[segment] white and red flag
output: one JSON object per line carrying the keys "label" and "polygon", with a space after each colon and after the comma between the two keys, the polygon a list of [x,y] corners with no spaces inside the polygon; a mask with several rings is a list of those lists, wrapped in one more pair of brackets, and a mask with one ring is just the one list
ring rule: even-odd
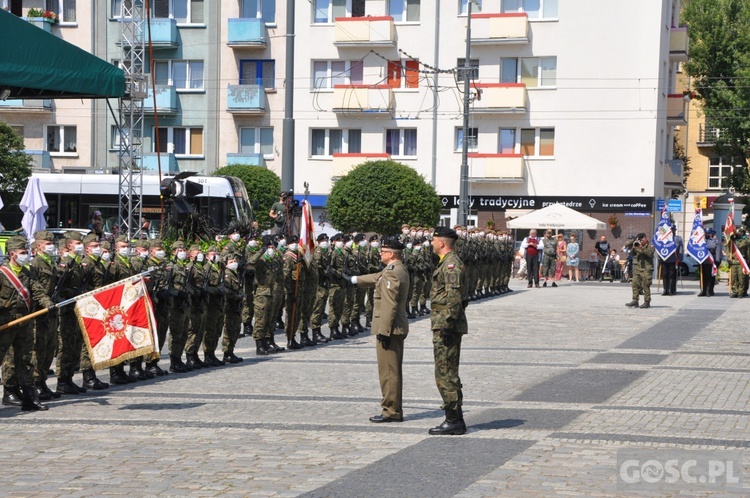
{"label": "white and red flag", "polygon": [[122,280],[82,295],[76,298],[75,309],[86,345],[88,349],[93,368],[98,369],[114,366],[126,360],[154,353],[157,348],[156,323],[152,304],[148,296],[143,278]]}
{"label": "white and red flag", "polygon": [[[741,253],[741,252],[733,240],[729,238],[729,246],[730,252],[737,260],[739,262],[744,274],[750,274],[750,267]],[[735,232],[734,221],[733,222],[734,214],[734,198],[728,200],[730,205],[724,229],[724,235],[727,239]]]}
{"label": "white and red flag", "polygon": [[300,247],[301,247],[306,261],[309,265],[315,248],[315,243],[314,226],[311,209],[308,201],[304,200],[302,203],[302,214],[300,228]]}

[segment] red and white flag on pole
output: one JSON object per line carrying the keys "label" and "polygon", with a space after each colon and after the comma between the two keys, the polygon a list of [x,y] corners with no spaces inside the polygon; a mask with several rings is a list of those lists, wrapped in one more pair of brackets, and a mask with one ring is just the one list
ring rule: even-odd
{"label": "red and white flag on pole", "polygon": [[88,349],[93,368],[98,369],[114,366],[126,360],[154,353],[157,349],[156,323],[152,305],[142,278],[122,280],[82,295],[76,298],[75,309],[86,345]]}
{"label": "red and white flag on pole", "polygon": [[310,263],[315,247],[314,225],[312,217],[311,209],[307,200],[302,201],[302,214],[300,228],[300,246],[302,249],[304,257],[308,264]]}
{"label": "red and white flag on pole", "polygon": [[[736,258],[740,265],[744,274],[750,274],[750,267],[741,252],[734,240],[729,239],[729,246],[731,254]],[[724,229],[724,237],[729,238],[735,231],[733,218],[734,216],[734,200],[729,198],[729,203],[730,205]]]}

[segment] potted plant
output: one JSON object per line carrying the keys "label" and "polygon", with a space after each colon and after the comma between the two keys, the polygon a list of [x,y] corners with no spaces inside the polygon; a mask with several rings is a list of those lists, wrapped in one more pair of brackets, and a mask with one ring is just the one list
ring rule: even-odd
{"label": "potted plant", "polygon": [[619,221],[615,214],[611,215],[610,216],[608,219],[609,227],[613,229],[618,226],[619,222]]}
{"label": "potted plant", "polygon": [[486,225],[487,229],[492,230],[496,229],[495,228],[495,221],[491,219],[490,219],[486,221]]}
{"label": "potted plant", "polygon": [[58,15],[51,11],[32,8],[27,11],[27,17],[30,21],[39,20],[52,24],[56,24],[59,20]]}

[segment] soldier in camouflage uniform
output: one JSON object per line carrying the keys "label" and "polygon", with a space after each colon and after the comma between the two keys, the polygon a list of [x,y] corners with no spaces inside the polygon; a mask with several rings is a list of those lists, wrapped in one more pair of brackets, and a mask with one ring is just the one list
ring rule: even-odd
{"label": "soldier in camouflage uniform", "polygon": [[[38,307],[49,307],[53,305],[42,284],[35,280],[28,265],[30,254],[25,237],[14,236],[7,240],[6,245],[7,255],[0,270],[0,326],[29,314]],[[33,387],[33,375],[34,365],[32,359],[34,347],[34,322],[30,320],[0,332],[0,358],[5,358],[11,347],[13,351],[13,363],[18,386],[14,393],[19,400],[22,411],[47,410],[47,407],[40,402]],[[6,404],[4,395],[2,403]],[[55,313],[56,309],[49,311]]]}
{"label": "soldier in camouflage uniform", "polygon": [[[224,323],[223,311],[224,281],[225,270],[217,247],[212,246],[207,249],[207,261],[204,267],[204,288],[207,296],[206,309],[204,317],[204,331],[203,342],[204,358],[203,362],[206,367],[214,367],[223,366],[225,363],[217,358],[215,354],[222,331]],[[200,345],[196,337],[193,344],[197,352]]]}
{"label": "soldier in camouflage uniform", "polygon": [[243,361],[243,358],[239,357],[234,354],[234,349],[240,333],[242,305],[244,296],[244,291],[242,288],[242,276],[238,273],[240,254],[230,252],[225,255],[226,265],[224,284],[225,288],[224,313],[224,332],[222,342],[223,358],[222,362],[235,364]]}
{"label": "soldier in camouflage uniform", "polygon": [[354,243],[350,235],[345,234],[342,239],[344,243],[343,253],[345,257],[345,273],[343,289],[344,293],[343,315],[341,319],[343,336],[353,336],[357,334],[356,328],[351,326],[351,320],[356,304],[356,287],[352,285],[348,280],[349,276],[354,276],[358,274],[359,269],[354,248]]}
{"label": "soldier in camouflage uniform", "polygon": [[311,321],[312,311],[318,286],[318,271],[313,254],[309,254],[309,264],[303,253],[298,247],[298,252],[303,262],[299,270],[305,272],[303,280],[304,284],[299,290],[297,307],[299,311],[300,316],[298,321],[299,325],[297,329],[300,334],[300,345],[309,347],[317,345],[316,341],[310,339],[309,335],[308,326]]}
{"label": "soldier in camouflage uniform", "polygon": [[[364,275],[368,273],[369,269],[369,249],[366,237],[363,233],[357,233],[353,238],[352,253],[355,262],[357,275]],[[354,286],[354,300],[350,320],[350,332],[360,333],[365,331],[361,324],[360,316],[365,305],[365,297],[367,293],[367,289],[360,287]]]}
{"label": "soldier in camouflage uniform", "polygon": [[172,266],[170,272],[171,278],[168,282],[169,324],[169,344],[170,364],[169,371],[175,373],[184,373],[192,370],[181,360],[187,339],[189,323],[189,293],[187,287],[188,270],[187,266],[189,262],[183,241],[175,241],[172,245]]}
{"label": "soldier in camouflage uniform", "polygon": [[256,289],[254,297],[254,308],[255,323],[253,331],[253,335],[256,345],[256,355],[268,355],[276,352],[269,342],[269,338],[273,337],[274,327],[272,312],[273,298],[274,273],[275,244],[272,236],[268,235],[262,237],[262,245],[248,248],[249,253],[247,262],[255,271]]}
{"label": "soldier in camouflage uniform", "polygon": [[159,355],[165,345],[169,323],[169,283],[171,279],[172,266],[167,259],[161,239],[154,239],[149,244],[149,255],[143,266],[147,268],[154,268],[146,284],[153,303],[157,329],[158,343],[158,349],[151,357],[147,358],[146,371],[156,376],[163,376],[169,373],[158,367]]}
{"label": "soldier in camouflage uniform", "polygon": [[286,304],[285,309],[286,313],[285,332],[287,339],[287,349],[294,350],[304,347],[297,342],[295,336],[300,318],[300,290],[304,288],[304,281],[306,270],[302,267],[306,264],[298,252],[298,236],[293,235],[288,238],[288,245],[283,256],[283,276],[285,299]]}
{"label": "soldier in camouflage uniform", "polygon": [[432,231],[425,230],[425,239],[423,242],[423,247],[422,252],[424,260],[425,270],[425,278],[423,282],[423,289],[422,294],[419,299],[420,312],[424,315],[430,315],[430,309],[425,305],[430,296],[432,278],[431,277],[435,267],[435,260],[437,259],[433,252],[431,241],[432,241]]}
{"label": "soldier in camouflage uniform", "polygon": [[727,256],[728,261],[730,265],[730,279],[731,283],[730,298],[744,298],[745,289],[744,286],[745,277],[743,273],[742,266],[733,249],[734,245],[746,259],[745,251],[750,242],[743,227],[739,227],[730,235],[724,237],[724,252]]}
{"label": "soldier in camouflage uniform", "polygon": [[205,257],[198,245],[194,244],[189,247],[188,256],[189,262],[187,268],[188,275],[186,285],[190,303],[188,314],[188,332],[185,346],[186,366],[195,370],[203,368],[205,365],[199,357],[198,352],[203,341],[204,329],[204,317],[206,305],[206,297],[204,289],[205,278],[204,273]]}
{"label": "soldier in camouflage uniform", "polygon": [[422,316],[423,314],[419,308],[419,299],[423,291],[423,284],[425,277],[426,266],[424,258],[422,254],[422,242],[421,238],[415,238],[412,242],[412,247],[407,251],[410,255],[410,267],[413,267],[412,283],[409,304],[411,314],[415,316]]}
{"label": "soldier in camouflage uniform", "polygon": [[[130,245],[127,236],[121,235],[115,240],[114,253],[111,260],[112,266],[110,270],[110,281],[117,281],[134,276],[136,272],[130,258]],[[142,368],[139,371],[140,363],[140,358],[131,363],[131,369],[135,372],[132,377],[125,373],[124,368],[124,362],[110,368],[110,384],[117,385],[127,384],[139,380],[144,380],[147,378]]]}
{"label": "soldier in camouflage uniform", "polygon": [[[379,248],[380,242],[377,234],[371,236],[369,240],[368,271],[365,273],[370,274],[380,273],[381,269],[381,260]],[[370,328],[372,322],[374,306],[374,287],[367,288],[365,312],[366,321],[365,324],[365,328]]]}
{"label": "soldier in camouflage uniform", "polygon": [[317,245],[313,253],[312,264],[312,268],[317,274],[315,294],[313,302],[310,320],[313,334],[313,340],[317,343],[326,343],[330,341],[321,332],[322,321],[328,299],[330,280],[330,257],[331,251],[329,247],[330,242],[327,234],[323,233],[317,236]]}
{"label": "soldier in camouflage uniform", "polygon": [[628,241],[625,246],[630,252],[633,258],[632,298],[632,301],[625,305],[629,307],[638,307],[639,294],[643,292],[644,298],[644,302],[639,308],[649,308],[651,300],[651,292],[650,290],[654,268],[653,264],[655,249],[650,245],[645,233],[639,233],[636,238]]}
{"label": "soldier in camouflage uniform", "polygon": [[467,431],[462,412],[462,385],[459,376],[459,362],[462,337],[469,331],[464,310],[467,302],[466,276],[463,263],[454,250],[455,241],[458,237],[454,230],[444,227],[439,227],[435,230],[432,242],[434,253],[441,258],[432,276],[431,309],[430,317],[434,351],[436,384],[443,400],[442,408],[446,413],[445,421],[440,425],[429,430],[430,435],[462,435]]}
{"label": "soldier in camouflage uniform", "polygon": [[[34,324],[35,328],[35,343],[33,360],[35,367],[33,374],[35,384],[40,400],[44,401],[61,397],[59,393],[53,392],[47,385],[48,373],[57,350],[58,342],[58,320],[57,313],[48,313],[36,319]],[[55,257],[54,235],[47,231],[39,231],[35,234],[36,256],[31,260],[30,268],[33,279],[40,283],[46,295],[50,297],[53,302],[57,299],[55,292],[58,279],[56,262],[52,259]]]}
{"label": "soldier in camouflage uniform", "polygon": [[[275,327],[282,330],[286,329],[282,318],[282,314],[284,309],[284,303],[285,295],[283,291],[283,256],[286,251],[287,237],[283,236],[278,239],[277,250],[274,257],[275,265],[275,272],[273,300],[273,315],[276,319]],[[276,347],[274,340],[274,350]]]}
{"label": "soldier in camouflage uniform", "polygon": [[342,339],[346,336],[339,331],[339,325],[343,314],[344,296],[345,291],[344,274],[346,271],[346,256],[344,252],[343,234],[337,233],[330,239],[334,246],[331,252],[330,258],[328,322],[330,333],[329,340]]}

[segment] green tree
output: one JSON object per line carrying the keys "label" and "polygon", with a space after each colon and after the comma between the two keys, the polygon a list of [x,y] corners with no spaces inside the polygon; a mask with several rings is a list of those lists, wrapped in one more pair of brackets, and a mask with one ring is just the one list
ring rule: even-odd
{"label": "green tree", "polygon": [[707,126],[721,130],[716,139],[716,150],[719,155],[734,159],[734,163],[746,166],[737,168],[729,183],[741,192],[750,193],[750,177],[747,170],[747,160],[750,154],[750,3],[745,0],[687,0],[682,9],[682,21],[687,24],[690,39],[689,60],[684,66],[687,73],[691,77],[694,93],[701,102]]}
{"label": "green tree", "polygon": [[15,130],[5,123],[0,122],[0,196],[6,206],[18,205],[22,197],[31,173],[32,158],[24,152],[25,147],[23,139]]}
{"label": "green tree", "polygon": [[414,169],[393,161],[388,160],[366,162],[357,166],[350,172],[337,181],[331,191],[328,201],[328,217],[333,225],[342,230],[356,229],[384,234],[397,234],[402,223],[430,226],[435,226],[439,219],[439,213],[442,206],[434,188],[425,181]]}
{"label": "green tree", "polygon": [[242,180],[246,188],[251,203],[258,202],[258,208],[254,210],[255,217],[261,228],[267,228],[271,227],[271,219],[268,215],[271,208],[272,204],[278,200],[281,187],[281,180],[274,172],[265,168],[250,166],[243,166],[236,165],[221,167],[212,174],[215,176],[233,176]]}

